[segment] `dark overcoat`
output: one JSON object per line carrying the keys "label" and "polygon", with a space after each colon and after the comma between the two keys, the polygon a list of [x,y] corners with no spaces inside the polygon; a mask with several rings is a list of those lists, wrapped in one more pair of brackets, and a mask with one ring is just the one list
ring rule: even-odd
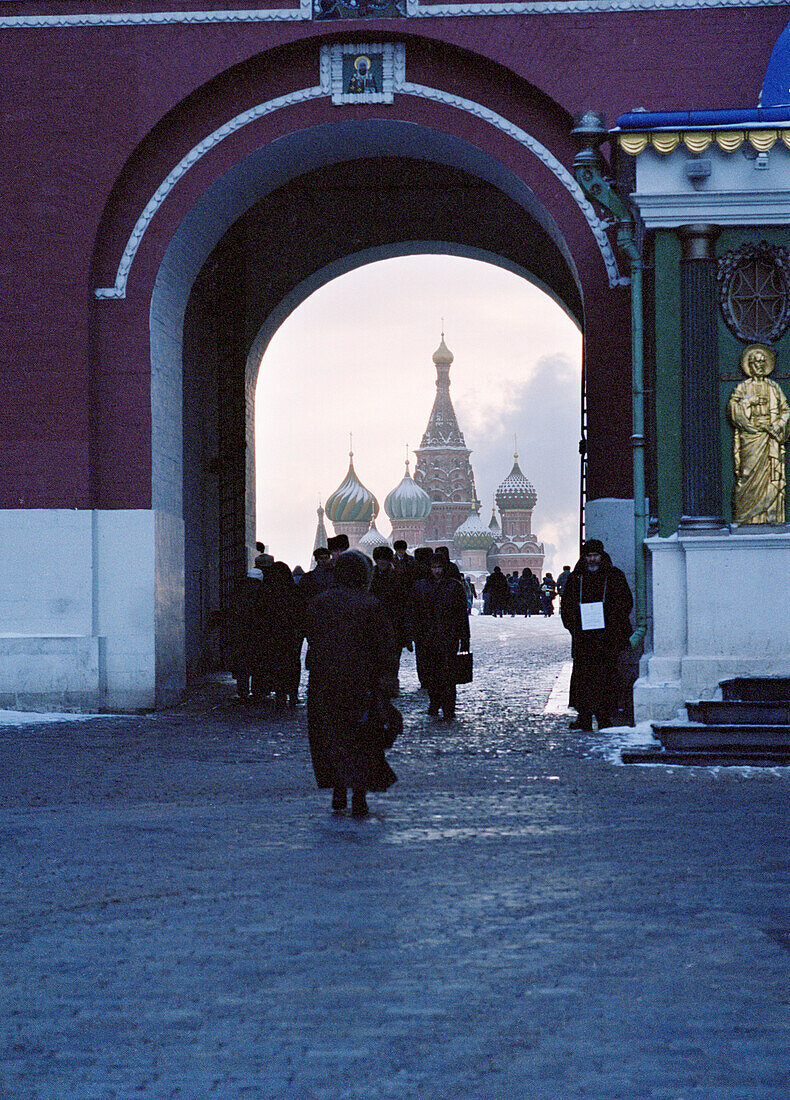
{"label": "dark overcoat", "polygon": [[463,586],[460,581],[445,577],[438,581],[431,577],[416,582],[413,587],[408,606],[407,620],[410,632],[425,654],[433,656],[456,653],[460,646],[468,648],[470,635],[466,596]]}
{"label": "dark overcoat", "polygon": [[[628,646],[631,633],[630,613],[633,606],[633,598],[624,573],[612,564],[605,553],[600,568],[594,573],[588,572],[582,560],[572,571],[567,581],[560,607],[562,622],[571,634],[573,666],[570,693],[570,705],[579,711],[608,714],[616,710],[619,687],[617,668],[618,654]],[[582,631],[579,602],[600,602],[604,603],[604,629]]]}
{"label": "dark overcoat", "polygon": [[359,735],[359,720],[367,705],[367,694],[387,673],[387,659],[393,644],[392,629],[379,601],[364,590],[337,585],[313,599],[305,609],[305,630],[309,647],[308,656],[309,679],[307,700],[309,742],[318,788],[347,788],[370,791],[385,791],[397,778],[385,759],[383,750]]}

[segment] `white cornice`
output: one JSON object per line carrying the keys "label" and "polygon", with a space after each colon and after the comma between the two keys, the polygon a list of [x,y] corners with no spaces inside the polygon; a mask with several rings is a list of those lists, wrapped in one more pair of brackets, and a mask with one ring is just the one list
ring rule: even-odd
{"label": "white cornice", "polygon": [[[524,2],[437,4],[420,4],[418,0],[407,0],[408,18],[439,18],[476,16],[571,15],[618,14],[705,10],[725,8],[785,6],[787,0],[753,0],[746,6],[742,0],[528,0]],[[0,29],[37,29],[121,27],[125,26],[146,27],[168,24],[214,24],[309,21],[313,18],[311,0],[301,0],[299,8],[138,12],[130,11],[91,13],[70,13],[0,16]],[[364,25],[367,20],[344,20],[346,24]],[[335,28],[341,20],[328,22],[327,26]]]}
{"label": "white cornice", "polygon": [[782,191],[771,190],[735,191],[708,191],[691,194],[665,193],[633,194],[633,198],[647,229],[675,228],[693,222],[709,223],[721,226],[750,225],[790,225],[790,189]]}
{"label": "white cornice", "polygon": [[[258,105],[236,116],[204,138],[186,154],[168,174],[150,198],[137,220],[121,257],[113,286],[98,288],[93,292],[98,299],[117,299],[125,297],[128,275],[134,258],[149,224],[176,184],[198,161],[227,137],[254,121],[277,110],[331,94],[330,69],[331,47],[322,47],[320,55],[320,85],[302,89]],[[615,255],[602,223],[573,176],[557,158],[536,139],[512,122],[481,104],[441,90],[407,82],[403,79],[405,67],[403,46],[396,50],[394,62],[395,93],[430,100],[475,116],[509,136],[538,158],[567,190],[576,203],[588,224],[600,251],[611,287],[629,284],[629,279],[619,273]]]}

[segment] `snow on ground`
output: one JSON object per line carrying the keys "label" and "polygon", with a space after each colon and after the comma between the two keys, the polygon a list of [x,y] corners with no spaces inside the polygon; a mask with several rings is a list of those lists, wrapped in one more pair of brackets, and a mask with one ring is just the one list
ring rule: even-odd
{"label": "snow on ground", "polygon": [[0,727],[17,727],[27,725],[81,721],[96,718],[118,717],[113,715],[92,713],[42,712],[28,712],[0,709]]}
{"label": "snow on ground", "polygon": [[660,748],[660,742],[654,737],[650,721],[645,721],[633,727],[628,726],[607,728],[590,740],[588,755],[593,756],[598,755],[603,756],[606,761],[614,765],[622,765],[622,751],[627,749],[642,748]]}

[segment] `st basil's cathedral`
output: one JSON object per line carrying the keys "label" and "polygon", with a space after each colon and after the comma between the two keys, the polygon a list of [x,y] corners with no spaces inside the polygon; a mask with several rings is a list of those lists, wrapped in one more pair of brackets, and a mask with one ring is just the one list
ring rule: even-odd
{"label": "st basil's cathedral", "polygon": [[432,358],[436,369],[436,397],[420,447],[414,452],[418,460],[412,478],[407,457],[404,478],[385,498],[384,507],[393,531],[388,539],[376,528],[379,502],[357,477],[351,452],[347,476],[319,510],[315,547],[326,544],[324,514],[331,522],[336,534],[345,533],[351,546],[372,555],[374,547],[405,539],[411,551],[418,546],[446,546],[462,572],[476,581],[498,566],[507,574],[527,568],[542,577],[544,548],[532,531],[532,513],[538,500],[536,491],[519,467],[516,453],[512,470],[496,490],[490,523],[486,525],[481,518],[470,455],[451,400],[449,372],[454,357],[442,338]]}

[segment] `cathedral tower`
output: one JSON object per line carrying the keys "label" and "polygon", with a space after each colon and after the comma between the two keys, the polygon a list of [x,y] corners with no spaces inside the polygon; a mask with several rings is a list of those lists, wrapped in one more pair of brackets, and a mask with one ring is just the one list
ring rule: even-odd
{"label": "cathedral tower", "polygon": [[463,435],[459,427],[449,392],[449,373],[454,357],[447,347],[442,333],[441,343],[432,358],[437,371],[435,400],[421,445],[415,452],[418,458],[413,480],[429,495],[432,503],[430,512],[425,521],[425,541],[429,546],[445,544],[451,547],[455,531],[480,504],[477,500],[473,473]]}

